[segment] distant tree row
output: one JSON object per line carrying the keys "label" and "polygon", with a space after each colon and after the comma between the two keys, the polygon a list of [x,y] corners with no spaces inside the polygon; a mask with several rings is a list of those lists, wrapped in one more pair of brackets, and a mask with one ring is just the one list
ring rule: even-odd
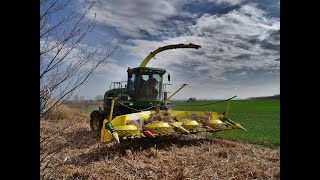
{"label": "distant tree row", "polygon": [[97,95],[95,98],[96,101],[103,101],[104,97],[103,99],[103,95]]}
{"label": "distant tree row", "polygon": [[280,94],[276,94],[272,96],[266,96],[256,97],[252,97],[248,98],[249,100],[264,99],[280,99]]}
{"label": "distant tree row", "polygon": [[[80,96],[80,97],[77,95],[74,96],[72,101],[76,102],[80,102],[85,101],[85,100],[84,96]],[[103,95],[98,95],[96,96],[95,96],[94,100],[97,101],[102,101],[103,99]]]}

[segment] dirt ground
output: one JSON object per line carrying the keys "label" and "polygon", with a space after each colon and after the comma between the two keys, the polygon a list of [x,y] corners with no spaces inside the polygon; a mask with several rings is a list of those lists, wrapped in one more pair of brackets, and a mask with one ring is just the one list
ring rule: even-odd
{"label": "dirt ground", "polygon": [[89,114],[70,110],[63,112],[69,115],[63,118],[63,115],[49,118],[41,120],[40,157],[40,175],[42,179],[280,179],[280,149],[271,149],[255,145],[239,143],[217,138],[209,139],[195,135],[151,139],[147,138],[122,141],[121,144],[112,143],[100,143],[100,137],[97,133],[90,131],[89,122]]}

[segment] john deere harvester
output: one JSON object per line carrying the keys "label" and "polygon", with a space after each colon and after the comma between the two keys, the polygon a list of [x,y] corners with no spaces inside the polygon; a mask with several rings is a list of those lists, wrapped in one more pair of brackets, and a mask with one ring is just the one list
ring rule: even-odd
{"label": "john deere harvester", "polygon": [[[216,112],[182,111],[171,110],[170,98],[188,84],[184,84],[169,97],[167,97],[167,92],[164,91],[163,77],[167,70],[160,68],[146,67],[147,64],[156,54],[165,50],[180,48],[192,48],[197,49],[202,46],[192,44],[175,44],[161,47],[150,53],[141,63],[139,67],[135,68],[127,68],[128,77],[127,81],[117,82],[113,82],[110,87],[110,90],[105,93],[104,98],[103,109],[95,110],[90,114],[90,125],[92,130],[101,132],[101,142],[108,142],[114,139],[119,143],[121,139],[136,138],[153,138],[157,136],[170,136],[202,132],[213,132],[225,130],[238,129],[246,130],[241,125],[230,120],[227,116],[231,98],[226,100],[228,103],[225,112],[220,113]],[[170,82],[170,75],[168,79]]]}

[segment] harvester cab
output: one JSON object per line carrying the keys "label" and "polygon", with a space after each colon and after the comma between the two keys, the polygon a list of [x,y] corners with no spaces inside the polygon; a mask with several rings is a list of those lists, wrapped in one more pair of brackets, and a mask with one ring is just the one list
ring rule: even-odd
{"label": "harvester cab", "polygon": [[[225,112],[220,114],[216,112],[178,111],[170,110],[171,102],[170,104],[169,99],[188,84],[184,84],[169,97],[167,97],[166,85],[172,85],[168,83],[163,83],[163,77],[166,72],[165,68],[145,67],[148,63],[156,54],[165,50],[181,48],[192,48],[197,49],[202,46],[191,44],[177,44],[160,47],[148,55],[141,63],[139,67],[133,68],[129,67],[127,71],[128,75],[127,81],[117,82],[112,83],[109,90],[104,94],[104,100],[103,109],[95,110],[90,114],[90,125],[92,130],[101,132],[101,142],[108,142],[114,139],[119,142],[119,138],[123,139],[132,138],[151,137],[172,135],[196,133],[199,132],[212,132],[225,130],[238,129],[246,130],[241,125],[232,121],[226,117],[227,115],[231,99],[228,100],[228,106]],[[170,76],[168,73],[168,81],[170,81]]]}
{"label": "harvester cab", "polygon": [[162,88],[163,80],[163,76],[166,71],[163,69],[157,68],[141,67],[140,67],[132,69],[128,68],[127,73],[128,71],[128,80],[127,87],[129,98],[136,102],[139,102],[142,106],[142,104],[146,105],[144,106],[157,105],[161,103]]}

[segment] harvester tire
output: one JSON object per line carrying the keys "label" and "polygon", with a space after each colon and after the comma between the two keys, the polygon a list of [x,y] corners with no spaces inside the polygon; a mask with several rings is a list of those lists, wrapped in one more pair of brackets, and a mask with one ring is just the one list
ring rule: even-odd
{"label": "harvester tire", "polygon": [[100,132],[102,128],[104,118],[102,117],[103,116],[98,113],[100,112],[94,111],[90,114],[90,126],[91,130],[95,131]]}

